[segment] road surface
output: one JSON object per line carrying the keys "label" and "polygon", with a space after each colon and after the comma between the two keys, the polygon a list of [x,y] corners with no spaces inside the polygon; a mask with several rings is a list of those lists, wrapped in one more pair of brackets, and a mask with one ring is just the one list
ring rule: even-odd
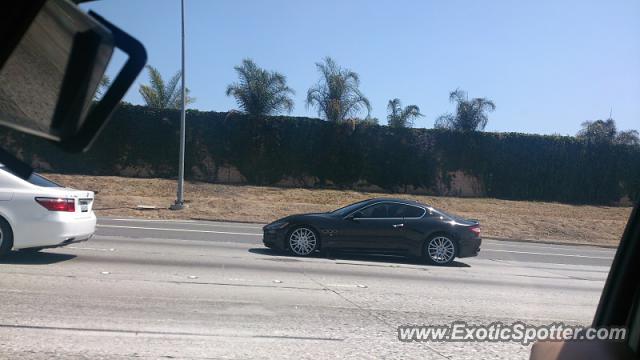
{"label": "road surface", "polygon": [[561,321],[571,324],[590,324],[615,250],[592,247],[551,245],[485,240],[477,258],[461,259],[450,267],[437,267],[402,258],[385,256],[340,256],[336,258],[297,258],[270,251],[261,245],[261,226],[257,224],[187,221],[161,221],[100,218],[97,234],[91,241],[38,254],[15,254],[0,261],[0,358],[64,359],[159,358],[198,359],[239,358],[283,359],[288,358],[322,358],[527,359],[529,348],[515,343],[482,343],[456,342],[402,343],[397,338],[397,326],[409,324],[426,325],[445,324],[461,320],[476,324],[520,321],[538,325]]}

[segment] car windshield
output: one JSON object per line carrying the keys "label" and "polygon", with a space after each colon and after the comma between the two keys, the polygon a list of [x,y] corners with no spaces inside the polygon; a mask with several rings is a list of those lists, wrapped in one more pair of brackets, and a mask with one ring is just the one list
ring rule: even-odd
{"label": "car windshield", "polygon": [[345,216],[355,211],[369,201],[362,201],[356,203],[345,206],[341,208],[339,208],[330,212],[331,214],[336,216],[341,217]]}

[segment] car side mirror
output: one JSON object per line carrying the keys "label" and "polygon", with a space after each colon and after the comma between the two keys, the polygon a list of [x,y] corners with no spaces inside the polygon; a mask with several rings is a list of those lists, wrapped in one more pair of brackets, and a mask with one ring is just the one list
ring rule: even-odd
{"label": "car side mirror", "polygon": [[[67,151],[78,152],[86,150],[105,124],[146,63],[146,51],[141,43],[95,13],[85,13],[69,0],[34,0],[26,2],[8,2],[2,4],[2,14],[20,14],[0,23],[0,102],[0,124],[24,132],[51,140]],[[95,96],[115,49],[121,50],[128,58],[111,85],[99,100]]]}
{"label": "car side mirror", "polygon": [[355,213],[349,215],[345,218],[346,220],[357,221],[363,215],[359,212],[355,212]]}

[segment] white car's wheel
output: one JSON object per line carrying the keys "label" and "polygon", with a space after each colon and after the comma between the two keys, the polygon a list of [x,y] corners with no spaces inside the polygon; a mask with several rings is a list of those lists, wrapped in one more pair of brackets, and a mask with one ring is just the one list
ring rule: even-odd
{"label": "white car's wheel", "polygon": [[304,226],[302,227],[297,227],[291,231],[288,238],[288,242],[289,248],[293,254],[300,256],[307,256],[311,254],[318,248],[319,240],[317,235],[314,230]]}
{"label": "white car's wheel", "polygon": [[431,237],[426,243],[425,254],[428,260],[433,263],[439,265],[447,265],[452,263],[457,253],[457,245],[455,241],[451,239],[448,235],[439,234]]}
{"label": "white car's wheel", "polygon": [[13,246],[13,234],[11,228],[6,220],[0,217],[0,257],[10,252]]}

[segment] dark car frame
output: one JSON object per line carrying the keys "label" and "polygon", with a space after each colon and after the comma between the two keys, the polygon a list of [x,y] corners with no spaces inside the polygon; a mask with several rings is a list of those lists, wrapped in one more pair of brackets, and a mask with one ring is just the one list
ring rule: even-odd
{"label": "dark car frame", "polygon": [[400,254],[409,256],[422,257],[434,264],[443,265],[449,264],[456,258],[476,256],[480,249],[481,240],[479,222],[472,220],[466,220],[418,202],[409,200],[381,198],[367,200],[349,205],[331,212],[294,215],[283,218],[264,226],[263,242],[267,247],[279,250],[286,250],[298,256],[308,256],[320,250],[329,250]]}

